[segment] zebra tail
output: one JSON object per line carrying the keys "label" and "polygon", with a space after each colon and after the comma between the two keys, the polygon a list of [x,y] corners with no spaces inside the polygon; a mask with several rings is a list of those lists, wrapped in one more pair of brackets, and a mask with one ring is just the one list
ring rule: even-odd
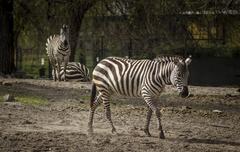
{"label": "zebra tail", "polygon": [[90,102],[90,107],[92,107],[94,103],[96,96],[96,86],[93,82],[92,88]]}

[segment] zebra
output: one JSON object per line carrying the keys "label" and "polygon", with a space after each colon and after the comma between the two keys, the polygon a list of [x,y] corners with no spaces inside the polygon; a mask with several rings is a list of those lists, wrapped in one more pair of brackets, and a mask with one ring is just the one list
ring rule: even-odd
{"label": "zebra", "polygon": [[46,46],[47,54],[49,58],[50,63],[55,74],[54,75],[54,81],[59,80],[57,81],[61,81],[60,77],[60,66],[63,65],[64,76],[63,79],[65,81],[66,66],[69,60],[70,53],[71,53],[69,41],[69,30],[68,26],[64,24],[60,30],[60,35],[56,35],[50,36],[47,40]]}
{"label": "zebra", "polygon": [[[149,129],[150,120],[153,112],[157,117],[158,121],[159,137],[164,140],[165,136],[162,128],[160,115],[161,115],[159,108],[158,108],[154,99],[160,95],[163,90],[165,85],[172,85],[176,88],[179,93],[181,97],[187,97],[189,93],[188,90],[188,82],[189,72],[188,67],[191,62],[191,55],[185,59],[178,57],[163,57],[158,59],[152,60],[145,59],[139,60],[135,60],[117,57],[109,57],[102,60],[96,66],[93,71],[92,82],[92,90],[90,102],[90,109],[88,127],[88,134],[92,136],[93,130],[93,121],[94,113],[99,104],[103,102],[107,119],[112,129],[112,133],[115,133],[116,131],[111,118],[111,114],[109,98],[114,93],[119,95],[135,97],[142,97],[148,106],[148,109],[146,123],[144,127],[144,131],[147,136],[151,136]],[[98,96],[96,96],[97,90],[98,92]]]}
{"label": "zebra", "polygon": [[[67,66],[66,67],[66,74],[65,76],[66,80],[69,80],[85,82],[90,81],[89,73],[89,69],[84,65],[78,62],[68,62]],[[60,77],[59,75],[60,80],[64,80],[64,68],[65,67],[61,66],[60,71]],[[52,75],[54,79],[55,76],[54,69],[53,71],[52,69]]]}

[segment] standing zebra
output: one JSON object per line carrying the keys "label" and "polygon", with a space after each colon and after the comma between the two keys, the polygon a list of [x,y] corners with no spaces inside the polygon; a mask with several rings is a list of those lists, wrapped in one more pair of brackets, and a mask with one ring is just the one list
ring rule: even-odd
{"label": "standing zebra", "polygon": [[[158,126],[160,138],[165,138],[162,127],[161,122],[160,116],[160,112],[153,99],[158,96],[163,90],[165,85],[172,85],[176,87],[181,97],[188,97],[188,79],[189,73],[188,66],[191,61],[191,56],[185,59],[178,57],[162,57],[161,59],[151,60],[134,60],[122,58],[114,57],[109,57],[104,59],[98,63],[93,72],[93,85],[90,104],[90,113],[88,125],[89,129],[88,130],[89,134],[92,134],[93,130],[92,126],[93,122],[94,113],[98,105],[103,102],[105,108],[106,116],[112,128],[112,132],[115,132],[116,130],[111,119],[111,115],[109,98],[113,93],[120,95],[136,97],[142,97],[148,106],[147,118],[145,126],[144,131],[146,135],[151,136],[149,129],[150,120],[153,112],[156,114],[158,121]],[[100,94],[96,97],[96,91]]]}
{"label": "standing zebra", "polygon": [[[89,69],[84,65],[78,62],[68,62],[67,66],[66,67],[66,74],[65,76],[66,80],[80,81],[83,82],[90,81],[89,74]],[[59,75],[60,80],[64,80],[64,68],[65,67],[61,66],[60,71],[60,77]],[[52,71],[52,76],[55,77],[55,74],[53,70]]]}
{"label": "standing zebra", "polygon": [[47,40],[46,46],[47,54],[49,58],[50,63],[55,74],[54,75],[54,81],[59,80],[57,81],[61,81],[60,77],[60,66],[63,65],[64,73],[64,77],[63,79],[65,82],[66,66],[69,60],[70,53],[71,53],[69,41],[69,29],[67,25],[63,25],[61,29],[60,30],[60,35],[56,35],[50,36]]}

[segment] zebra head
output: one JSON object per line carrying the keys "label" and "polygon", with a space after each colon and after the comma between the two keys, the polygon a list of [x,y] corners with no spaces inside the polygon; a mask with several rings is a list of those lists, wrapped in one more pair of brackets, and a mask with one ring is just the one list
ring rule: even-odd
{"label": "zebra head", "polygon": [[66,47],[69,43],[69,30],[68,26],[64,24],[61,29],[60,32],[60,39],[62,43],[63,41],[63,45]]}
{"label": "zebra head", "polygon": [[170,80],[173,86],[176,87],[177,91],[178,91],[180,96],[183,97],[183,98],[188,96],[189,95],[188,88],[188,82],[189,72],[188,67],[191,62],[191,56],[189,56],[189,57],[184,60],[185,59],[178,59],[174,61],[174,68],[172,72],[171,73]]}

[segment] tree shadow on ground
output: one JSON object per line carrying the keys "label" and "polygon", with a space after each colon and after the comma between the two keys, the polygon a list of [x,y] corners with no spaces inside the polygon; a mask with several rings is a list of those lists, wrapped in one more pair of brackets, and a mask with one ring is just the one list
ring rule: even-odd
{"label": "tree shadow on ground", "polygon": [[222,144],[234,146],[240,146],[240,143],[238,142],[230,141],[226,141],[214,139],[201,139],[193,138],[191,139],[186,139],[185,141],[189,143],[196,143],[211,144]]}

